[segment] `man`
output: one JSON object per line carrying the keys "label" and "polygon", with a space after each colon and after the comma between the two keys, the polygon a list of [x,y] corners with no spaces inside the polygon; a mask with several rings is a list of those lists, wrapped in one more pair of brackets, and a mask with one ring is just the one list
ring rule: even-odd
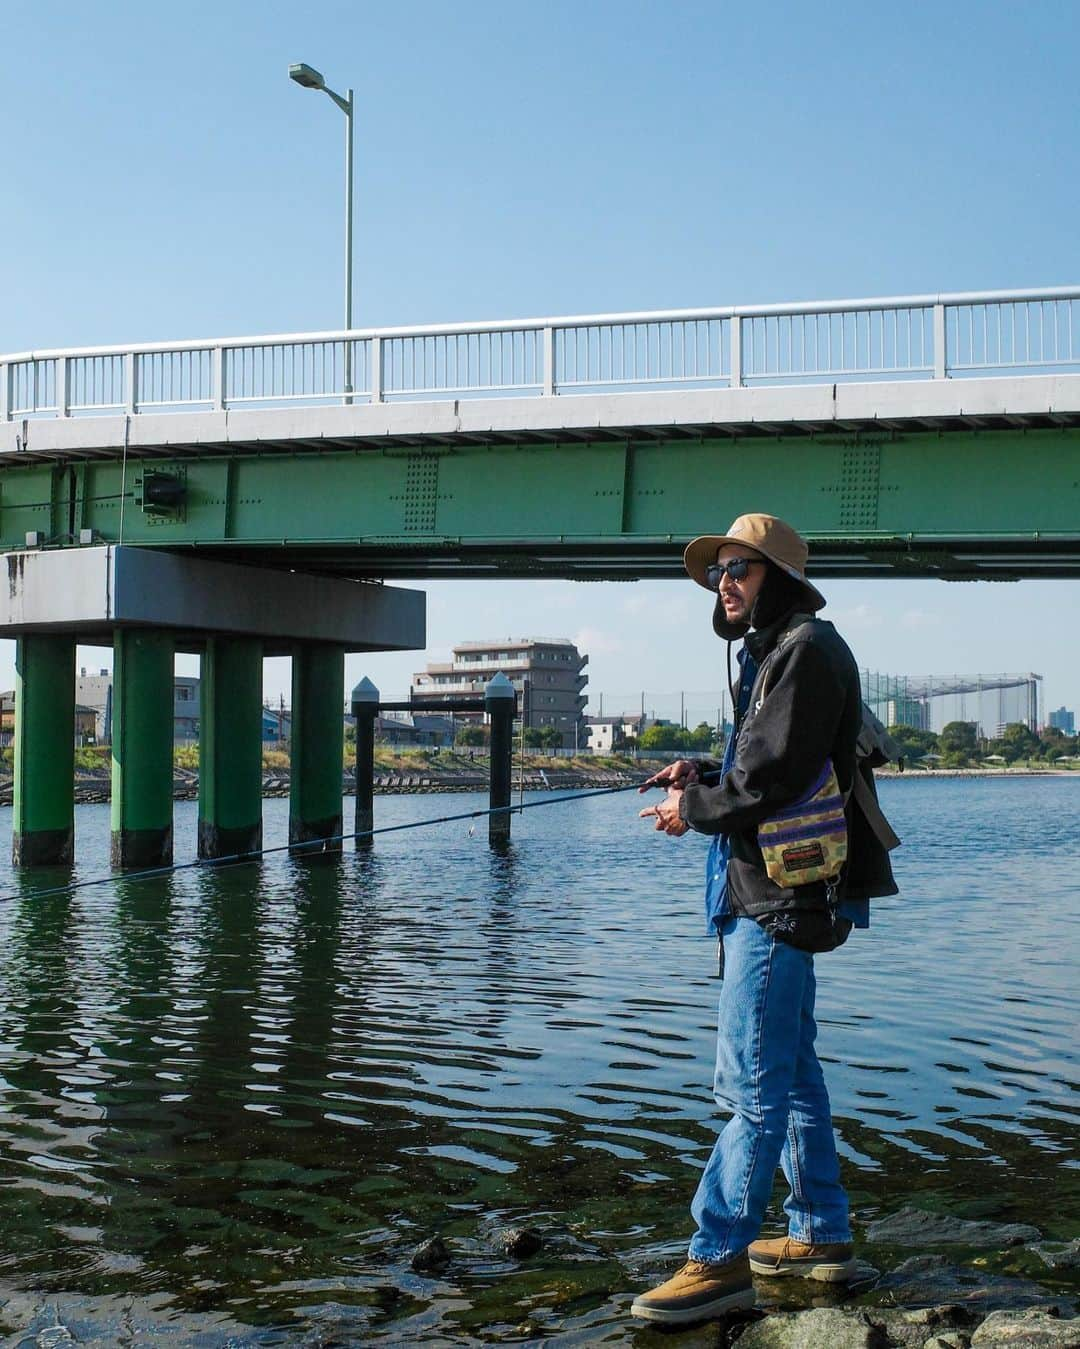
{"label": "man", "polygon": [[[713,629],[729,642],[744,637],[734,698],[734,726],[720,770],[680,760],[645,783],[666,788],[666,800],[640,812],[671,837],[693,830],[712,835],[706,890],[707,922],[720,938],[721,982],[715,1098],[731,1114],[705,1167],[690,1209],[696,1225],[685,1264],[672,1278],[633,1301],[632,1315],[670,1325],[702,1320],[754,1305],[751,1273],[845,1281],[855,1272],[847,1200],[840,1181],[829,1100],[814,1046],[815,951],[831,950],[845,940],[852,925],[867,926],[868,897],[896,892],[885,846],[854,800],[873,792],[871,774],[856,767],[856,744],[862,722],[861,684],[853,656],[832,625],[813,617],[826,601],[805,576],[808,547],[791,526],[767,514],[739,516],[726,535],[698,537],[685,549],[685,569],[698,584],[716,592]],[[759,824],[803,799],[820,780],[830,759],[845,805],[849,855],[840,879],[782,886],[769,878],[757,836]],[[757,1240],[778,1162],[789,1182],[787,1238]]]}

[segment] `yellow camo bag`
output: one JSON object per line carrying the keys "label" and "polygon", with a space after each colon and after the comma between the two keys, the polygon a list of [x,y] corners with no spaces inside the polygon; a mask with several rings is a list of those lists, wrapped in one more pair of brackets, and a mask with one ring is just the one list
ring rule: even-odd
{"label": "yellow camo bag", "polygon": [[784,888],[801,886],[820,881],[835,881],[847,857],[848,840],[843,798],[832,762],[828,758],[818,779],[802,798],[761,823],[757,835],[769,879]]}

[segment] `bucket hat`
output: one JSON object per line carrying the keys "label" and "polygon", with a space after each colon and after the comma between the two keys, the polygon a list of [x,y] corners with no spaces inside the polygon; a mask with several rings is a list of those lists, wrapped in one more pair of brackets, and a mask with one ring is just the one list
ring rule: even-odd
{"label": "bucket hat", "polygon": [[684,553],[684,565],[689,576],[698,584],[707,589],[706,568],[715,562],[718,549],[726,544],[741,544],[761,555],[802,586],[813,612],[826,606],[826,599],[807,579],[805,569],[808,556],[808,545],[790,525],[774,516],[760,513],[743,514],[734,521],[724,536],[700,536],[689,543]]}

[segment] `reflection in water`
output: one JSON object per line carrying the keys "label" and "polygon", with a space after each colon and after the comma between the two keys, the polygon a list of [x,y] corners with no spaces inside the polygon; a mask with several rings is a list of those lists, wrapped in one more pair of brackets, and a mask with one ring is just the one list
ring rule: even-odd
{"label": "reflection in water", "polygon": [[[632,1342],[624,1314],[632,1288],[684,1247],[687,1201],[717,1130],[709,1091],[716,987],[699,917],[700,839],[675,844],[637,826],[634,803],[608,796],[523,816],[503,854],[455,826],[388,835],[370,852],[190,872],[35,898],[56,877],[2,878],[20,896],[0,914],[0,1040],[3,1243],[0,1265],[5,1286],[157,1298],[158,1315],[190,1313],[256,1328],[267,1344],[312,1326],[366,1342],[498,1338],[521,1324],[569,1342]],[[1064,1183],[1076,1174],[1075,987],[1068,956],[1080,917],[1072,855],[1080,814],[1080,792],[1073,781],[886,783],[886,805],[908,843],[897,863],[904,894],[877,906],[873,931],[819,962],[821,1033],[853,1208],[859,1221],[911,1201],[963,1214],[1033,1222],[1054,1236],[1077,1234]],[[529,1221],[546,1233],[545,1254],[522,1266],[496,1256],[488,1240],[495,1225]],[[409,1271],[411,1248],[436,1229],[451,1243],[455,1262],[438,1280]],[[108,857],[108,812],[80,810],[80,875]],[[431,800],[380,798],[380,824],[433,814]],[[193,807],[178,806],[177,856],[193,851]],[[267,839],[284,834],[285,803],[267,803]],[[1023,824],[1034,813],[1043,823],[1038,841]]]}

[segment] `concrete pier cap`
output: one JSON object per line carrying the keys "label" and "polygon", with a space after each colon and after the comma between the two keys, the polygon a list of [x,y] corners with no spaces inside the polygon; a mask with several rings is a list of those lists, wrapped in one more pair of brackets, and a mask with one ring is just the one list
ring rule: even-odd
{"label": "concrete pier cap", "polygon": [[107,545],[87,547],[13,552],[6,555],[7,585],[0,584],[0,636],[15,637],[33,633],[68,634],[86,645],[111,645],[116,628],[143,627],[171,630],[179,651],[199,651],[208,636],[227,635],[260,638],[265,656],[288,655],[297,642],[326,642],[354,652],[422,649],[425,644],[425,593],[382,584],[228,563],[155,548]]}

